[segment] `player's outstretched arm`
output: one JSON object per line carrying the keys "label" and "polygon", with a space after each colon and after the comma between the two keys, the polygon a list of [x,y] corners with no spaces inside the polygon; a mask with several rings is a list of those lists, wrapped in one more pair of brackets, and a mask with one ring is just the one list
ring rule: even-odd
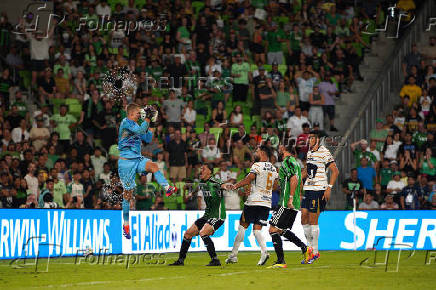
{"label": "player's outstretched arm", "polygon": [[244,179],[234,185],[232,189],[235,190],[239,188],[247,185],[251,183],[255,178],[255,174],[253,173],[249,173]]}

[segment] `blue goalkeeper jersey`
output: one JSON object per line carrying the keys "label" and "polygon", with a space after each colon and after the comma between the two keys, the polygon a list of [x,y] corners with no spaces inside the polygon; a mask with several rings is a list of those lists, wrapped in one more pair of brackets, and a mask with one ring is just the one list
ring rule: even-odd
{"label": "blue goalkeeper jersey", "polygon": [[142,157],[141,152],[141,145],[142,141],[149,143],[151,142],[153,134],[152,132],[148,130],[149,126],[148,122],[144,121],[139,125],[134,121],[127,118],[124,118],[121,123],[119,129],[119,137],[118,148],[120,152],[120,157],[129,159],[138,158]]}

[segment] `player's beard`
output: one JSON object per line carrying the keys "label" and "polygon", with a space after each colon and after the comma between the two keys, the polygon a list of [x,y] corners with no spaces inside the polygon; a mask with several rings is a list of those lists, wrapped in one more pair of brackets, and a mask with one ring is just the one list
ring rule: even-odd
{"label": "player's beard", "polygon": [[279,151],[278,154],[278,162],[282,162],[283,160],[283,154],[284,156],[283,152]]}
{"label": "player's beard", "polygon": [[254,156],[254,161],[257,162],[261,161],[260,160],[260,157],[257,155]]}

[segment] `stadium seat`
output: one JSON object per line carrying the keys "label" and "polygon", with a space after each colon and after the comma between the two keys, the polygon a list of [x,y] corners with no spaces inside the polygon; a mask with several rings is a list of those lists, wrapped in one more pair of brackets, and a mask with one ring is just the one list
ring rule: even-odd
{"label": "stadium seat", "polygon": [[264,67],[266,72],[270,72],[272,69],[272,65],[268,64],[263,65]]}
{"label": "stadium seat", "polygon": [[186,134],[186,130],[187,128],[186,127],[182,127],[181,129],[181,133],[184,134]]}
{"label": "stadium seat", "polygon": [[278,69],[280,73],[284,76],[286,72],[287,68],[287,66],[282,64],[278,66]]}
{"label": "stadium seat", "polygon": [[69,106],[75,104],[80,104],[79,100],[74,98],[69,98],[65,99],[65,104]]}
{"label": "stadium seat", "polygon": [[195,130],[196,133],[199,134],[203,133],[204,131],[204,127],[196,127]]}

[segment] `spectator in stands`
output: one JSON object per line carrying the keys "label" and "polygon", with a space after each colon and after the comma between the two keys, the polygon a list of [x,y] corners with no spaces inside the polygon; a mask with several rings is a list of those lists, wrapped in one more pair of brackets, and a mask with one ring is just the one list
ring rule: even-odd
{"label": "spectator in stands", "polygon": [[313,93],[313,89],[315,85],[315,84],[318,80],[319,75],[315,72],[312,70],[306,69],[302,74],[300,73],[296,73],[295,76],[296,81],[298,86],[299,94],[299,103],[302,111],[309,111],[310,107],[309,96]]}
{"label": "spectator in stands", "polygon": [[353,209],[353,198],[356,202],[356,207],[358,204],[359,200],[362,200],[362,198],[365,192],[364,189],[363,183],[358,178],[358,172],[356,168],[352,168],[354,169],[351,169],[350,178],[346,179],[343,183],[342,187],[342,191],[346,194],[346,209],[349,210]]}
{"label": "spectator in stands", "polygon": [[401,180],[401,173],[398,171],[397,171],[393,173],[393,180],[389,181],[386,191],[389,195],[393,196],[395,201],[398,202],[400,201],[400,194],[405,185]]}
{"label": "spectator in stands", "polygon": [[323,127],[324,121],[324,117],[323,108],[325,103],[325,99],[324,95],[320,93],[318,86],[313,87],[313,93],[309,94],[309,101],[310,105],[309,114],[309,119],[311,123],[318,122],[316,123],[322,124],[322,128]]}
{"label": "spectator in stands", "polygon": [[[367,140],[363,139],[359,141],[355,142],[350,145],[352,151],[355,159],[355,163],[356,167],[360,167],[360,160],[364,157],[365,157],[372,167],[373,166],[374,166],[377,160],[373,153],[368,150],[368,144]],[[360,149],[356,146],[360,145]]]}
{"label": "spectator in stands", "polygon": [[242,57],[240,52],[237,52],[235,56],[237,61],[232,65],[231,71],[233,79],[233,101],[240,101],[245,102],[247,98],[248,89],[249,87],[249,83],[252,78],[250,70],[250,67],[248,63],[243,61]]}
{"label": "spectator in stands", "polygon": [[239,105],[237,105],[231,113],[230,116],[229,121],[231,126],[234,127],[239,127],[239,125],[243,125],[243,116],[242,107]]}
{"label": "spectator in stands", "polygon": [[170,90],[169,96],[168,100],[163,101],[163,105],[162,107],[164,110],[163,115],[169,125],[173,126],[175,128],[180,129],[181,127],[181,121],[182,111],[186,104],[183,100],[176,98],[176,94],[175,90]]}
{"label": "spectator in stands", "polygon": [[234,143],[233,150],[232,149],[233,155],[233,162],[237,168],[241,169],[244,168],[248,168],[252,158],[252,155],[248,147],[243,143],[242,138]]}
{"label": "spectator in stands", "polygon": [[111,178],[110,178],[112,174],[110,165],[107,161],[103,166],[103,172],[102,172],[98,175],[98,179],[102,179],[105,183],[106,185],[111,184]]}
{"label": "spectator in stands", "polygon": [[66,206],[68,208],[82,208],[84,207],[83,202],[84,191],[84,187],[82,183],[80,183],[81,176],[80,172],[77,171],[73,173],[73,181],[68,184],[67,187],[67,192],[69,195],[69,200]]}
{"label": "spectator in stands", "polygon": [[357,169],[358,175],[358,179],[362,181],[364,189],[365,188],[367,192],[368,193],[372,193],[375,180],[376,176],[376,172],[374,168],[372,167],[368,167],[368,160],[365,156],[360,159],[360,165]]}
{"label": "spectator in stands", "polygon": [[36,176],[36,167],[35,163],[32,162],[28,164],[27,173],[24,177],[24,178],[26,181],[29,192],[29,194],[33,194],[36,198],[37,197],[39,193],[38,184],[38,180]]}
{"label": "spectator in stands", "polygon": [[21,119],[19,127],[13,128],[11,135],[12,141],[15,143],[20,143],[29,139],[30,135],[29,131],[27,129],[27,123],[25,119]]}
{"label": "spectator in stands", "polygon": [[136,207],[135,205],[136,210],[150,210],[153,203],[153,198],[154,190],[151,188],[155,186],[151,184],[147,184],[147,180],[146,175],[141,175],[140,178],[140,182],[137,187],[136,190],[136,194],[135,198],[136,202]]}
{"label": "spectator in stands", "polygon": [[50,133],[47,127],[44,127],[44,119],[41,117],[37,117],[36,121],[37,125],[37,126],[32,128],[29,135],[33,145],[36,151],[40,151],[42,147],[47,145],[50,135]]}
{"label": "spectator in stands", "polygon": [[[324,75],[323,79],[318,85],[319,90],[320,94],[324,96],[324,101],[323,108],[324,114],[328,116],[330,125],[330,131],[337,132],[334,124],[335,114],[335,99],[339,94],[337,87],[332,81],[332,77],[330,71],[327,71]],[[323,129],[323,126],[319,128]]]}
{"label": "spectator in stands", "polygon": [[291,131],[291,135],[295,137],[303,133],[303,129],[302,125],[305,123],[309,123],[310,124],[309,120],[304,116],[302,114],[302,110],[300,107],[296,107],[295,111],[295,115],[289,118],[287,124],[287,128],[292,130]]}
{"label": "spectator in stands", "polygon": [[227,113],[224,106],[224,102],[223,101],[219,101],[217,104],[216,108],[213,109],[212,112],[211,126],[214,127],[221,127],[227,120]]}
{"label": "spectator in stands", "polygon": [[186,128],[186,126],[191,126],[195,127],[196,114],[196,110],[194,108],[194,102],[191,100],[189,100],[183,111],[182,116],[183,124]]}
{"label": "spectator in stands", "polygon": [[405,77],[409,74],[410,74],[410,70],[412,66],[419,66],[422,58],[423,57],[421,53],[418,50],[416,43],[413,43],[412,46],[411,52],[405,56],[402,66],[403,73]]}
{"label": "spectator in stands", "polygon": [[70,147],[71,129],[76,126],[77,120],[74,116],[67,113],[68,109],[67,105],[61,105],[59,114],[54,114],[51,118],[52,127],[54,128],[59,135],[59,142],[63,147],[65,149]]}
{"label": "spectator in stands", "polygon": [[[218,171],[215,175],[215,177],[219,179],[225,183],[232,183],[236,182],[237,178],[237,172],[233,172],[228,169],[227,162],[223,160],[220,164],[220,166]],[[224,192],[225,204],[226,210],[239,210],[240,208],[240,197],[238,193],[238,191],[232,190],[226,190]]]}
{"label": "spectator in stands", "polygon": [[215,165],[217,165],[221,162],[222,158],[221,153],[216,143],[215,137],[213,137],[208,140],[208,144],[203,148],[201,155],[204,163],[212,163]]}
{"label": "spectator in stands", "polygon": [[418,99],[422,96],[422,89],[417,85],[416,84],[416,78],[413,76],[409,76],[408,79],[408,83],[404,85],[401,89],[400,93],[400,97],[403,98],[407,95],[409,97],[409,101],[408,105],[410,108],[413,104],[417,103]]}
{"label": "spectator in stands", "polygon": [[415,178],[409,175],[408,180],[408,185],[403,188],[402,190],[400,199],[401,209],[413,210],[422,208],[421,207],[421,203],[423,198],[423,192],[419,184],[415,184]]}
{"label": "spectator in stands", "polygon": [[364,198],[364,201],[360,203],[358,209],[361,210],[374,210],[379,209],[379,204],[374,200],[374,196],[371,194],[366,194]]}
{"label": "spectator in stands", "polygon": [[418,164],[417,158],[413,155],[412,156],[411,151],[405,149],[404,154],[403,153],[400,157],[400,161],[399,166],[400,170],[404,170],[406,173],[410,174],[414,174],[418,168],[417,166]]}
{"label": "spectator in stands", "polygon": [[388,131],[383,127],[384,123],[384,120],[380,118],[379,117],[376,121],[376,128],[371,130],[370,133],[370,137],[371,141],[376,141],[376,149],[379,151],[383,150],[383,146],[386,140],[387,134],[388,136]]}
{"label": "spectator in stands", "polygon": [[436,159],[433,155],[431,148],[426,148],[425,153],[421,158],[419,165],[420,171],[421,174],[425,174],[430,179],[432,179],[436,177]]}
{"label": "spectator in stands", "polygon": [[399,209],[399,205],[396,202],[395,203],[392,195],[388,194],[385,198],[385,202],[381,204],[380,209],[389,210],[395,209]]}
{"label": "spectator in stands", "polygon": [[174,134],[174,138],[168,143],[166,150],[167,151],[166,158],[167,164],[169,164],[170,174],[170,179],[174,182],[178,182],[184,180],[186,177],[186,169],[188,166],[187,145],[186,142],[181,139],[181,134],[180,130],[176,130]]}

